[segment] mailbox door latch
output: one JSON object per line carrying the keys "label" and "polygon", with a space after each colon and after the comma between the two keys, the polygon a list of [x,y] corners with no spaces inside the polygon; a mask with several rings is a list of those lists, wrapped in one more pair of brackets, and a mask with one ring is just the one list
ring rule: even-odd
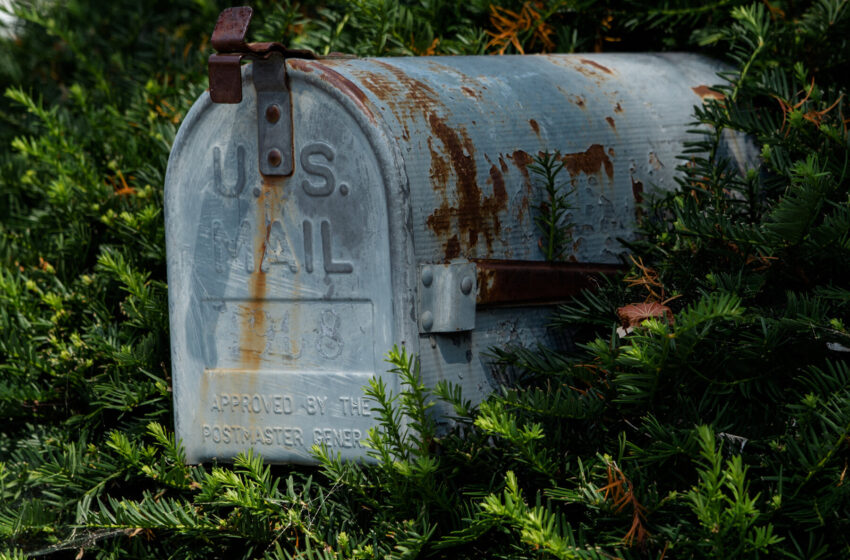
{"label": "mailbox door latch", "polygon": [[293,50],[277,42],[249,43],[245,41],[248,26],[253,14],[252,8],[244,6],[224,9],[220,14],[211,38],[212,45],[217,52],[209,57],[208,65],[211,100],[215,103],[235,104],[242,101],[241,61],[245,59],[254,61],[253,76],[257,99],[258,143],[259,170],[263,175],[282,176],[291,175],[294,169],[293,160],[293,136],[290,93],[287,84],[285,59],[290,58],[316,59],[315,54],[308,50]]}
{"label": "mailbox door latch", "polygon": [[440,333],[451,333],[474,330],[475,326],[476,298],[476,264],[463,261],[446,264],[424,264],[419,266],[418,306],[419,332],[423,334]]}

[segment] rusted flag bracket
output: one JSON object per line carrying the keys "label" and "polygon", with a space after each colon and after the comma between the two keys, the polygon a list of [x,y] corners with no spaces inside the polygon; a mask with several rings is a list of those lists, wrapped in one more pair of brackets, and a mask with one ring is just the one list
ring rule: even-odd
{"label": "rusted flag bracket", "polygon": [[252,8],[244,6],[228,8],[222,11],[218,19],[211,38],[212,46],[217,52],[209,57],[208,68],[211,100],[215,103],[235,104],[242,102],[242,87],[241,62],[246,59],[255,61],[253,76],[257,97],[258,139],[259,170],[264,175],[285,176],[293,173],[293,137],[290,93],[287,85],[285,59],[290,58],[316,59],[315,54],[308,50],[294,50],[276,42],[248,43],[244,40],[253,14]]}
{"label": "rusted flag bracket", "polygon": [[209,57],[208,69],[209,73],[210,95],[212,102],[234,104],[242,101],[241,63],[243,59],[258,60],[267,60],[275,55],[279,55],[281,59],[294,58],[315,59],[316,55],[312,51],[306,50],[290,49],[280,43],[270,42],[246,43],[245,38],[254,10],[247,6],[227,8],[220,13],[211,38],[211,44],[217,52]]}
{"label": "rusted flag bracket", "polygon": [[623,266],[610,264],[482,259],[455,259],[448,263],[436,264],[420,264],[419,269],[418,302],[419,334],[448,334],[475,330],[476,308],[548,305],[564,303],[584,289],[592,289],[598,286],[604,276],[609,276],[625,270]]}
{"label": "rusted flag bracket", "polygon": [[561,304],[585,289],[597,288],[603,276],[610,276],[626,270],[625,266],[610,264],[508,260],[492,259],[471,259],[476,266],[477,290],[476,306],[481,307],[498,307]]}

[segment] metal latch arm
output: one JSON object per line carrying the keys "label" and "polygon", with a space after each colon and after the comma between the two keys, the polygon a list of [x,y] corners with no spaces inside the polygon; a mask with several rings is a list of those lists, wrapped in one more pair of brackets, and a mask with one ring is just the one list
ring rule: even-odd
{"label": "metal latch arm", "polygon": [[215,103],[237,104],[242,101],[241,61],[245,58],[253,60],[266,60],[278,53],[283,59],[294,58],[315,59],[316,55],[310,50],[290,49],[278,42],[266,42],[248,43],[245,39],[253,13],[253,8],[246,6],[228,8],[222,11],[215,26],[210,43],[217,52],[209,57],[208,68],[211,100]]}

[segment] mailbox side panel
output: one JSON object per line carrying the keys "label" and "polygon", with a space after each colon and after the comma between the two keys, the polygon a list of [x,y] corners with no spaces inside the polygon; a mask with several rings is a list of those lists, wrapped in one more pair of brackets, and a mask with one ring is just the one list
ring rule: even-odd
{"label": "mailbox side panel", "polygon": [[[534,221],[543,200],[543,188],[530,168],[534,157],[546,152],[558,151],[565,170],[559,176],[572,207],[564,219],[572,226],[572,245],[564,257],[579,263],[618,263],[625,251],[618,239],[633,240],[640,215],[639,203],[653,190],[676,187],[676,169],[688,135],[694,107],[714,95],[709,86],[722,81],[716,74],[724,67],[709,59],[693,55],[590,54],[486,57],[432,57],[298,61],[299,65],[316,67],[356,85],[364,103],[376,109],[399,147],[409,184],[414,250],[417,264],[445,263],[457,258],[476,259],[544,260],[538,244],[541,234]],[[503,372],[492,370],[487,353],[491,346],[534,346],[537,342],[564,344],[561,336],[546,329],[548,309],[512,309],[479,310],[474,331],[456,334],[423,334],[420,343],[423,376],[431,385],[442,379],[461,385],[466,396],[479,402],[499,383]],[[752,157],[752,153],[734,153],[740,162]],[[739,152],[750,148],[742,143]]]}
{"label": "mailbox side panel", "polygon": [[181,128],[170,159],[166,184],[166,222],[176,430],[185,445],[189,461],[227,460],[247,448],[255,448],[270,462],[312,463],[311,446],[323,444],[347,459],[366,458],[363,440],[376,418],[362,392],[371,377],[384,375],[388,388],[397,390],[395,378],[385,375],[384,355],[394,343],[415,341],[410,298],[393,298],[406,278],[391,271],[390,258],[405,259],[403,238],[390,244],[391,232],[404,237],[403,213],[389,214],[385,191],[388,179],[397,188],[401,181],[393,173],[392,153],[371,149],[379,133],[363,124],[364,114],[347,96],[345,100],[307,74],[290,73],[295,171],[291,177],[270,178],[259,174],[257,147],[257,103],[249,68],[243,75],[243,101],[237,105],[212,105],[206,93],[198,100]]}

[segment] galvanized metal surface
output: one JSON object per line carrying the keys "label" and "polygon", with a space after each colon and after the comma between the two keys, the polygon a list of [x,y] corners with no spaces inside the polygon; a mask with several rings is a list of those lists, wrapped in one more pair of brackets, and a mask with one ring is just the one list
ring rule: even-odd
{"label": "galvanized metal surface", "polygon": [[[396,343],[421,356],[422,374],[429,385],[443,378],[461,385],[467,398],[479,401],[508,374],[489,365],[488,347],[564,342],[546,328],[547,308],[477,309],[473,330],[454,334],[421,334],[417,302],[421,265],[443,264],[459,257],[475,261],[541,261],[533,215],[542,198],[527,167],[539,152],[559,150],[566,167],[565,180],[576,189],[569,221],[576,224],[571,258],[579,263],[616,264],[623,250],[617,238],[633,239],[638,199],[652,188],[672,188],[693,108],[716,79],[717,63],[697,55],[563,55],[512,57],[428,57],[412,59],[286,60],[292,109],[294,171],[286,178],[259,174],[257,97],[250,66],[243,71],[242,103],[217,106],[205,94],[192,109],[175,140],[166,181],[166,219],[176,425],[190,461],[225,459],[250,446],[276,462],[311,462],[308,449],[323,442],[346,458],[364,457],[361,439],[375,420],[360,390],[370,376],[382,376],[391,390],[399,390],[397,379],[385,373],[384,353]],[[505,294],[479,273],[483,293],[496,305]],[[523,284],[515,266],[509,271],[514,287]],[[742,161],[752,154],[745,143],[737,148]]]}
{"label": "galvanized metal surface", "polygon": [[475,326],[476,298],[476,265],[464,260],[445,264],[420,264],[418,290],[419,298],[418,313],[420,333],[436,334],[441,333],[453,333],[473,330]]}

